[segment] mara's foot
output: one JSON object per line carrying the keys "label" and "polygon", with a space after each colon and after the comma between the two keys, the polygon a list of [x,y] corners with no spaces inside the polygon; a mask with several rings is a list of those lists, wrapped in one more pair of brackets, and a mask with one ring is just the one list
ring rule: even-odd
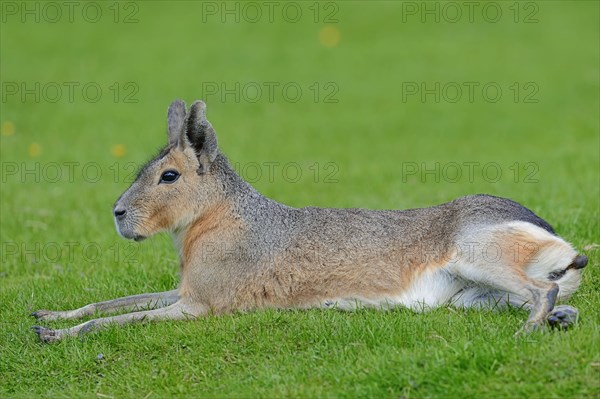
{"label": "mara's foot", "polygon": [[34,317],[39,320],[46,320],[50,321],[53,320],[57,320],[62,317],[60,317],[60,312],[56,312],[48,310],[39,310],[32,313],[31,314],[32,317]]}
{"label": "mara's foot", "polygon": [[59,334],[54,330],[47,328],[39,326],[34,326],[32,328],[38,336],[42,342],[47,343],[58,341],[60,338]]}
{"label": "mara's foot", "polygon": [[547,321],[550,326],[557,329],[566,330],[571,327],[575,324],[578,318],[578,313],[579,313],[577,309],[568,305],[558,305],[551,311],[547,317]]}

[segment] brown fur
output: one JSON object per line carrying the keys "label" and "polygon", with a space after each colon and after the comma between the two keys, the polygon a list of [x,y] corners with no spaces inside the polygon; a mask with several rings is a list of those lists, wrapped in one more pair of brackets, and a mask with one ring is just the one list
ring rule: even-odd
{"label": "brown fur", "polygon": [[[313,251],[306,251],[299,255],[287,253],[275,257],[270,267],[266,268],[259,274],[250,277],[244,283],[243,289],[238,292],[231,307],[248,309],[266,307],[306,307],[317,306],[327,300],[356,297],[375,300],[388,297],[392,298],[398,296],[425,272],[434,271],[446,265],[450,256],[440,256],[436,254],[426,257],[414,255],[407,258],[405,254],[394,251],[388,254],[382,253],[379,259],[359,257],[360,252],[331,252],[313,249]],[[396,263],[395,268],[388,265]],[[401,262],[404,257],[407,261]]]}
{"label": "brown fur", "polygon": [[232,229],[234,224],[234,220],[231,214],[231,203],[224,201],[213,206],[191,223],[184,235],[182,246],[182,254],[183,272],[188,269],[185,266],[193,262],[193,252],[202,241],[209,238],[208,235],[211,234],[212,230],[219,229],[223,230]]}
{"label": "brown fur", "polygon": [[493,242],[497,243],[501,252],[501,259],[506,265],[511,266],[519,270],[523,270],[535,257],[539,253],[542,248],[542,245],[545,245],[526,232],[517,230],[515,231],[501,231],[493,236]]}

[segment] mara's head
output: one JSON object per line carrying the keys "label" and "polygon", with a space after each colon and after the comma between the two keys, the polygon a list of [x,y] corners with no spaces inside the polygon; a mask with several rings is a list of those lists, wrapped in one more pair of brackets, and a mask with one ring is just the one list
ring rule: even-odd
{"label": "mara's head", "polygon": [[195,101],[186,114],[185,102],[178,100],[171,104],[168,111],[168,145],[142,168],[137,178],[115,203],[113,211],[118,232],[125,238],[140,240],[161,231],[174,231],[187,225],[206,209],[218,202],[222,193],[222,188],[215,173],[215,162],[219,154],[215,133],[211,125],[205,118],[206,106],[202,101]]}

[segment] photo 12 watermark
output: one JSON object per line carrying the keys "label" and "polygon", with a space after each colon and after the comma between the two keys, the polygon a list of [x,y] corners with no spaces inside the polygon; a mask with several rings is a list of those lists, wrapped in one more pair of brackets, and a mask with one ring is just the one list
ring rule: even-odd
{"label": "photo 12 watermark", "polygon": [[539,103],[540,101],[538,96],[540,89],[539,85],[535,82],[531,81],[523,82],[514,82],[507,84],[491,81],[486,82],[470,81],[455,82],[457,81],[446,82],[434,81],[429,82],[423,81],[406,81],[401,83],[401,98],[403,103],[415,102],[428,103],[474,103],[478,102],[489,103],[507,102],[531,104]]}
{"label": "photo 12 watermark", "polygon": [[505,21],[516,23],[530,24],[539,23],[539,17],[540,7],[538,2],[528,1],[401,1],[401,23],[408,23],[412,22],[423,23],[489,23],[493,24]]}
{"label": "photo 12 watermark", "polygon": [[304,179],[316,183],[323,183],[330,184],[339,182],[339,167],[337,163],[333,162],[314,162],[306,165],[295,162],[288,162],[269,161],[265,162],[253,162],[241,163],[237,162],[232,165],[235,171],[246,181],[250,183],[255,183],[261,181],[265,181],[269,183],[274,183],[279,180],[289,183],[296,183]]}
{"label": "photo 12 watermark", "polygon": [[96,24],[102,21],[109,21],[115,23],[129,24],[138,23],[140,7],[138,2],[130,1],[0,1],[1,23],[46,23],[50,24],[63,22]]}
{"label": "photo 12 watermark", "polygon": [[29,103],[57,103],[61,102],[70,103],[82,102],[89,103],[96,103],[104,99],[116,103],[139,103],[139,85],[135,82],[115,82],[105,83],[90,81],[85,82],[75,81],[60,81],[44,82],[36,81],[32,82],[18,81],[3,81],[0,86],[0,97],[2,103],[14,102]]}
{"label": "photo 12 watermark", "polygon": [[97,263],[103,261],[113,261],[117,263],[137,263],[141,246],[133,242],[127,241],[122,241],[111,243],[106,243],[90,241],[85,242],[79,241],[20,242],[14,241],[4,241],[0,243],[0,260],[4,263],[15,261],[21,264],[62,264],[74,262]]}
{"label": "photo 12 watermark", "polygon": [[298,23],[302,21],[309,21],[316,23],[334,24],[339,22],[340,3],[331,1],[319,2],[313,1],[201,1],[201,23],[213,22],[226,23],[276,23],[280,22],[289,23]]}
{"label": "photo 12 watermark", "polygon": [[2,183],[16,182],[23,183],[96,183],[102,181],[111,181],[115,183],[125,182],[130,183],[134,181],[138,171],[140,169],[140,165],[134,162],[115,162],[109,165],[104,165],[97,162],[84,162],[74,161],[52,162],[19,162],[8,161],[0,163],[0,178]]}
{"label": "photo 12 watermark", "polygon": [[318,103],[331,104],[339,103],[339,98],[340,86],[335,82],[315,82],[279,81],[217,82],[202,82],[201,87],[201,94],[205,101],[218,101],[224,103],[228,102],[239,103],[253,103],[262,102],[273,103],[277,102],[296,103],[302,100]]}
{"label": "photo 12 watermark", "polygon": [[480,182],[491,183],[506,182],[532,184],[533,183],[539,183],[539,165],[535,162],[528,161],[522,162],[516,162],[509,164],[504,164],[492,161],[486,162],[473,161],[449,162],[427,162],[403,161],[400,166],[402,183],[416,182],[425,183],[473,183]]}

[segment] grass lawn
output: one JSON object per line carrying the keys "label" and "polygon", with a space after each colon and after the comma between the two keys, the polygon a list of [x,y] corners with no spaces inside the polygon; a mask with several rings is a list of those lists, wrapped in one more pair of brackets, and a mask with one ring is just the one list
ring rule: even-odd
{"label": "grass lawn", "polygon": [[[482,3],[470,12],[466,2],[376,2],[276,3],[271,11],[266,3],[170,2],[77,3],[71,14],[65,3],[3,2],[0,34],[1,108],[0,397],[340,397],[407,398],[600,397],[600,249],[599,2],[588,1],[504,2]],[[179,261],[169,236],[160,235],[140,243],[126,242],[115,233],[111,205],[127,187],[135,170],[166,142],[166,109],[174,98],[205,100],[222,149],[236,168],[264,194],[292,206],[363,207],[383,209],[431,206],[466,194],[487,193],[516,199],[543,217],[590,259],[580,289],[568,303],[580,309],[581,319],[573,330],[512,338],[528,315],[520,309],[497,312],[441,308],[419,316],[403,308],[390,311],[264,311],[189,321],[131,325],[49,345],[41,344],[29,327],[38,323],[27,315],[38,309],[68,309],[119,296],[171,289],[177,286]],[[56,328],[73,325],[73,321],[48,323]]]}

